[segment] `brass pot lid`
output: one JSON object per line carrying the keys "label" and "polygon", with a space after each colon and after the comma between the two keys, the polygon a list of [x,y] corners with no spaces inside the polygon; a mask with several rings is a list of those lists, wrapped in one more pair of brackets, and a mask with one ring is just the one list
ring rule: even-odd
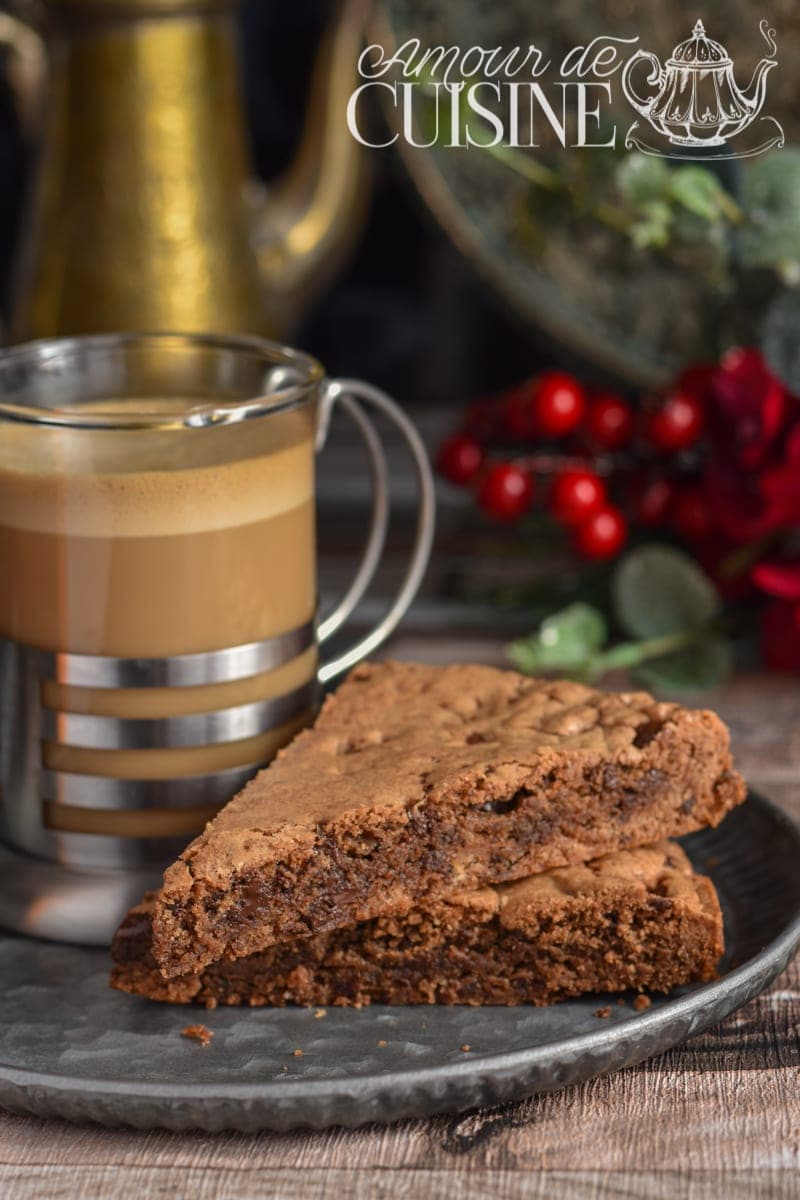
{"label": "brass pot lid", "polygon": [[678,67],[684,69],[706,70],[710,68],[731,66],[732,62],[725,47],[720,43],[707,36],[702,20],[698,19],[693,29],[691,37],[677,45],[667,63],[667,67]]}

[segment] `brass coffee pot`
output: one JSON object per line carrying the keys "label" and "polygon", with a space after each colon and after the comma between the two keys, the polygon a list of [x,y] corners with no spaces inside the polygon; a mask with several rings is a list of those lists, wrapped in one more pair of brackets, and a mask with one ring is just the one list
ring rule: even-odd
{"label": "brass coffee pot", "polygon": [[236,62],[235,0],[51,0],[44,4],[44,37],[8,14],[0,16],[0,39],[11,43],[10,75],[24,115],[36,125],[41,150],[19,257],[10,333],[13,339],[116,330],[243,331],[282,336],[330,276],[358,232],[367,190],[364,152],[346,130],[345,110],[369,6],[367,0],[343,0],[335,5],[314,72],[305,126],[296,159],[278,185],[265,190],[251,179]]}

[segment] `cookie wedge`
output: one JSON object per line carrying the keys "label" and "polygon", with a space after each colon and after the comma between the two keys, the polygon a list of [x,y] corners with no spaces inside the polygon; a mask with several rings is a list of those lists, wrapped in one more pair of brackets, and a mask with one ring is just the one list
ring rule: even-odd
{"label": "cookie wedge", "polygon": [[221,811],[167,871],[152,916],[152,953],[165,979],[197,973],[213,961],[244,957],[281,942],[404,912],[416,901],[496,884],[716,825],[746,794],[744,782],[732,767],[727,729],[715,714],[656,701],[645,693],[605,693],[574,682],[539,680],[488,667],[465,665],[438,667],[388,662],[358,666],[323,706],[315,725],[302,733]]}

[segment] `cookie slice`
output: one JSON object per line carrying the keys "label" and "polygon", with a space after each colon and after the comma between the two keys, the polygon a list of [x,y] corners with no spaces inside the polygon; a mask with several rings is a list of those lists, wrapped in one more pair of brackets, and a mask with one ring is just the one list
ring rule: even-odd
{"label": "cookie slice", "polygon": [[722,916],[715,891],[709,879],[695,874],[681,847],[664,841],[654,846],[615,853],[584,865],[555,869],[514,882],[431,900],[424,907],[284,943],[237,960],[212,962],[199,972],[164,980],[152,955],[152,916],[157,900],[149,898],[129,914],[114,940],[112,986],[122,991],[166,1002],[236,1005],[275,1005],[456,1004],[539,1005],[589,992],[616,992],[630,989],[667,992],[676,985],[713,978],[723,949]]}
{"label": "cookie slice", "polygon": [[197,973],[214,960],[246,956],[282,941],[405,911],[413,901],[517,878],[714,825],[745,796],[744,782],[732,769],[727,730],[715,714],[657,701],[645,693],[607,694],[574,682],[542,681],[487,667],[463,665],[440,667],[389,663],[359,666],[325,703],[314,727],[304,732],[221,811],[166,872],[152,918],[153,953],[165,978]]}

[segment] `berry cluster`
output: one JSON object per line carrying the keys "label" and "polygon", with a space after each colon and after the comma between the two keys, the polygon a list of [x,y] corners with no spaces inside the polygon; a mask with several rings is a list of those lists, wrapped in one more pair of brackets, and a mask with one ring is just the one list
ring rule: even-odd
{"label": "berry cluster", "polygon": [[[573,375],[558,371],[547,372],[508,393],[476,404],[468,411],[461,429],[442,443],[437,458],[438,471],[450,483],[473,488],[480,509],[494,520],[511,523],[529,513],[539,495],[554,518],[569,531],[577,554],[590,560],[616,557],[627,541],[630,521],[652,528],[669,524],[684,538],[697,543],[712,534],[711,519],[699,486],[692,480],[692,451],[702,437],[706,422],[702,391],[707,384],[703,368],[686,373],[667,395],[649,400],[640,411],[618,395],[606,392],[590,393]],[[682,482],[665,461],[667,457],[681,456]],[[525,443],[526,453],[519,453],[519,442]]]}

